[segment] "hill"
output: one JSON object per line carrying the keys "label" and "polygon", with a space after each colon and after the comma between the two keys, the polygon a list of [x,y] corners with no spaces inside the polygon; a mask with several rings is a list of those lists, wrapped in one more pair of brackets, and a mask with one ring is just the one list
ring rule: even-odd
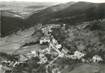
{"label": "hill", "polygon": [[29,23],[33,24],[38,23],[44,23],[42,24],[47,23],[68,23],[68,24],[72,23],[76,23],[86,21],[96,20],[105,18],[105,3],[96,3],[82,2],[78,2],[76,3],[72,3],[62,4],[50,7],[46,9],[42,10],[39,11],[41,12],[35,13],[34,13],[26,19],[26,22]]}
{"label": "hill", "polygon": [[1,11],[1,29],[2,27],[1,32],[1,37],[3,37],[10,34],[15,32],[20,29],[24,27],[21,26],[24,25],[24,21],[21,17],[21,16],[17,14],[10,11]]}
{"label": "hill", "polygon": [[0,24],[2,29],[1,30],[1,37],[4,37],[10,34],[17,32],[19,30],[27,29],[28,27],[32,26],[32,24],[28,25],[28,24],[24,22],[24,19],[31,15],[33,12],[38,12],[36,11],[41,10],[53,5],[55,5],[55,3],[42,3],[28,2],[0,2],[0,21],[1,23]]}

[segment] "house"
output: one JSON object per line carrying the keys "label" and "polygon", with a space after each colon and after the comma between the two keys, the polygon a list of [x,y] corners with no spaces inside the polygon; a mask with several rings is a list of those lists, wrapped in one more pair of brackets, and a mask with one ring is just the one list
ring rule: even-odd
{"label": "house", "polygon": [[34,57],[38,56],[37,52],[34,50],[32,51],[31,52],[32,56]]}
{"label": "house", "polygon": [[104,60],[100,57],[101,56],[96,55],[92,57],[92,61],[95,62],[99,62]]}
{"label": "house", "polygon": [[48,61],[46,56],[45,58],[45,55],[41,53],[39,55],[40,61],[37,63],[42,64],[43,64],[47,62]]}
{"label": "house", "polygon": [[58,49],[59,49],[63,46],[61,44],[57,44],[56,47]]}
{"label": "house", "polygon": [[53,44],[58,44],[57,40],[56,40],[53,38],[52,40]]}
{"label": "house", "polygon": [[75,51],[74,54],[75,57],[76,55],[77,59],[80,59],[85,56],[85,54],[78,51]]}
{"label": "house", "polygon": [[44,37],[40,39],[40,44],[47,43],[45,42],[50,42],[50,39],[48,37]]}

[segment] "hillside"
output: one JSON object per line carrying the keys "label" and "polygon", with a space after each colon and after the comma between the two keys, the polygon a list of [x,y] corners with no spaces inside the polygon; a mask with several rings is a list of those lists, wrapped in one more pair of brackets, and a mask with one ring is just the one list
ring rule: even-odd
{"label": "hillside", "polygon": [[96,20],[105,18],[105,3],[94,3],[82,2],[78,2],[76,3],[69,3],[61,5],[53,6],[46,9],[39,11],[41,12],[35,13],[34,13],[26,19],[26,22],[29,23],[33,24],[38,23],[44,23],[42,24],[47,23],[66,23],[70,24],[70,23],[72,24],[85,21]]}
{"label": "hillside", "polygon": [[8,35],[15,32],[20,29],[24,27],[21,27],[24,25],[24,21],[21,17],[21,16],[15,13],[13,13],[10,11],[1,11],[1,29],[2,27],[1,32],[1,37]]}
{"label": "hillside", "polygon": [[[54,73],[58,72],[65,73],[93,73],[95,72],[104,73],[105,63],[105,25],[105,18],[104,20],[96,21],[83,22],[78,24],[79,25],[69,25],[68,27],[68,24],[48,24],[40,26],[36,26],[25,31],[21,31],[16,34],[3,39],[1,44],[0,46],[1,50],[0,48],[1,54],[0,52],[1,64],[4,68],[6,65],[5,71],[8,73],[25,73],[23,72],[30,73]],[[101,57],[101,60],[95,59],[92,57],[96,56],[97,54],[100,59]],[[77,56],[76,54],[75,56],[75,52],[78,52]]]}
{"label": "hillside", "polygon": [[13,33],[15,33],[20,30],[26,29],[34,24],[31,24],[25,23],[24,19],[31,15],[33,12],[38,12],[38,11],[46,8],[50,6],[55,5],[55,3],[36,3],[32,2],[26,3],[28,2],[21,2],[23,3],[19,2],[0,2],[0,24],[2,29],[1,30],[1,37],[4,37],[9,35]]}
{"label": "hillside", "polygon": [[5,9],[1,11],[2,14],[1,15],[2,20],[1,21],[3,26],[1,27],[3,28],[1,33],[2,37],[10,34],[13,32],[15,32],[19,30],[19,29],[23,30],[21,29],[26,29],[39,23],[45,24],[48,23],[62,23],[60,24],[64,23],[72,25],[83,22],[88,21],[96,20],[100,20],[104,18],[105,18],[105,3],[97,3],[81,2],[70,2],[68,3],[55,5],[53,4],[49,5],[43,4],[38,5],[34,5],[34,3],[25,6],[24,4],[23,6],[20,4],[21,9],[18,11],[15,10],[15,8],[12,8],[12,12],[11,10],[10,12],[11,9],[6,9],[2,7],[0,8]]}

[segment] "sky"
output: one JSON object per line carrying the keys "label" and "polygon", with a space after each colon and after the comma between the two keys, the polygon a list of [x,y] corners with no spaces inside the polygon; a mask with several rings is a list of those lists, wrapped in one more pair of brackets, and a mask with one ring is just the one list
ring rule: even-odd
{"label": "sky", "polygon": [[73,1],[75,2],[82,1],[92,2],[99,3],[105,2],[105,0],[0,0],[1,1],[21,1],[34,2],[54,2],[63,3]]}

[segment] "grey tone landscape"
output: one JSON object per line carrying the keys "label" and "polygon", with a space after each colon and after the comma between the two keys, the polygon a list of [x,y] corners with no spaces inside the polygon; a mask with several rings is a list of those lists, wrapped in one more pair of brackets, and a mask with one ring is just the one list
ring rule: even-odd
{"label": "grey tone landscape", "polygon": [[101,3],[81,2],[72,2],[57,4],[59,3],[42,2],[44,3],[32,2],[0,2],[0,73],[105,73],[105,3]]}

